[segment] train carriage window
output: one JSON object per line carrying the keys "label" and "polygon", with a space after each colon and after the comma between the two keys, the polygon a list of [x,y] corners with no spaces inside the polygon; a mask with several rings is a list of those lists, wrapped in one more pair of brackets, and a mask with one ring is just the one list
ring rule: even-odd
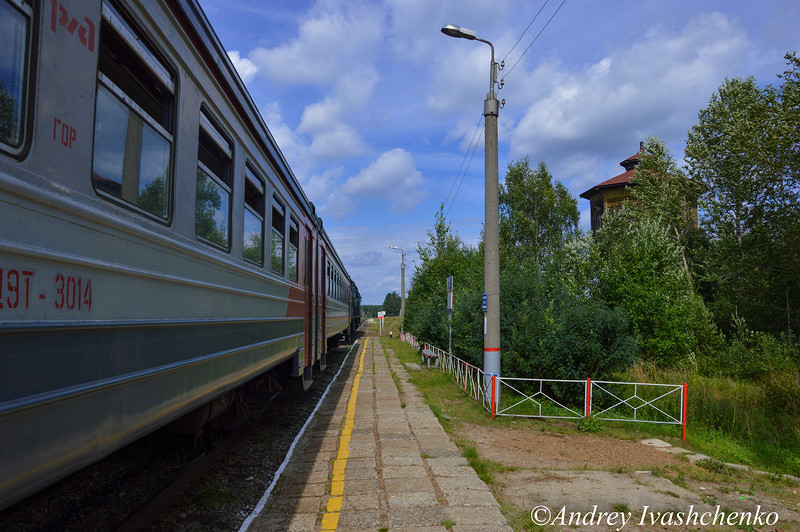
{"label": "train carriage window", "polygon": [[0,0],[0,143],[12,153],[20,153],[23,144],[26,104],[29,38],[32,13],[31,7],[17,0]]}
{"label": "train carriage window", "polygon": [[290,217],[289,241],[288,252],[288,269],[289,279],[296,282],[298,279],[298,255],[299,239],[298,224],[294,217]]}
{"label": "train carriage window", "polygon": [[285,218],[285,209],[283,205],[277,198],[273,197],[272,216],[271,253],[271,268],[273,272],[283,276],[284,273],[284,252]]}
{"label": "train carriage window", "polygon": [[244,258],[259,265],[263,265],[263,243],[264,221],[264,186],[263,181],[250,167],[246,165],[245,178],[245,198],[244,221]]}
{"label": "train carriage window", "polygon": [[171,164],[173,141],[172,109],[174,98],[174,79],[166,65],[117,10],[104,1],[100,37],[98,83],[97,87],[92,178],[94,187],[99,194],[128,203],[162,219],[169,217],[169,197],[171,189]]}
{"label": "train carriage window", "polygon": [[201,110],[198,152],[198,163],[196,189],[196,203],[195,224],[197,237],[225,249],[229,249],[230,221],[230,206],[232,183],[231,175],[232,157],[231,143],[227,139]]}

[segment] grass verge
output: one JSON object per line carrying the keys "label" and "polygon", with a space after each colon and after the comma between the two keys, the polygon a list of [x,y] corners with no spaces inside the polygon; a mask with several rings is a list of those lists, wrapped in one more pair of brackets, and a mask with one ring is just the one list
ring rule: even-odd
{"label": "grass verge", "polygon": [[[680,442],[680,427],[613,422],[603,422],[602,426],[579,427],[577,423],[566,421],[503,417],[491,421],[487,411],[455,385],[452,376],[439,370],[423,368],[423,370],[409,372],[409,381],[416,386],[443,427],[474,469],[493,491],[510,525],[516,530],[532,530],[528,512],[514,506],[504,499],[499,472],[508,471],[502,464],[482,459],[473,442],[463,437],[463,431],[458,430],[462,424],[469,424],[572,434],[599,429],[599,436],[631,440],[642,438],[658,437],[679,446],[713,456],[719,460],[736,462],[768,469],[757,453],[732,438],[716,432],[690,427],[690,444]],[[783,500],[797,486],[796,482],[772,476],[726,470],[712,471],[708,469],[719,469],[714,461],[697,465],[688,464],[655,469],[652,474],[667,478],[677,486],[686,486],[686,478],[698,482],[714,482],[722,492],[764,492]],[[419,352],[400,340],[383,335],[382,342],[385,348],[390,348],[402,364],[421,363]]]}

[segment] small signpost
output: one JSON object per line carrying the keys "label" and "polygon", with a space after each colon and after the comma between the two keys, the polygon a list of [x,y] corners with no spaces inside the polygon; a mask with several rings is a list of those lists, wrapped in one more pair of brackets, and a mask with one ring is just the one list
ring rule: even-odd
{"label": "small signpost", "polygon": [[384,317],[386,313],[385,311],[380,311],[378,312],[379,326],[379,335],[382,334],[382,328]]}
{"label": "small signpost", "polygon": [[450,356],[452,356],[452,328],[453,306],[453,275],[447,277],[447,306],[449,313],[449,340],[448,351]]}

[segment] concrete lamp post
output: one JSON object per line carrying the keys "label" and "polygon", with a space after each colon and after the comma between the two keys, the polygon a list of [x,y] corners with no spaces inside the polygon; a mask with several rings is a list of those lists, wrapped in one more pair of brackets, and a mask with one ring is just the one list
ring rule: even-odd
{"label": "concrete lamp post", "polygon": [[[484,288],[485,305],[484,312],[484,386],[486,390],[490,389],[493,374],[499,377],[501,367],[500,330],[499,243],[499,216],[498,133],[497,124],[499,112],[499,104],[495,91],[498,66],[494,57],[494,48],[491,42],[478,38],[475,32],[449,23],[441,29],[442,33],[451,37],[479,41],[487,44],[491,47],[490,80],[489,92],[484,103],[485,135],[485,246],[484,265],[485,269]],[[497,384],[494,395],[496,403],[499,403],[499,384]]]}
{"label": "concrete lamp post", "polygon": [[402,255],[401,260],[401,307],[400,311],[401,327],[401,339],[403,339],[404,329],[403,321],[404,317],[405,301],[405,259],[406,255],[403,249],[394,245],[390,245],[390,248],[393,249],[400,250]]}

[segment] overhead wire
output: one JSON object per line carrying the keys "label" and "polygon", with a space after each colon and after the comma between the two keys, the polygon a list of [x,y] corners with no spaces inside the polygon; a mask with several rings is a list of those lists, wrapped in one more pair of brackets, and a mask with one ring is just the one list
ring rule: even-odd
{"label": "overhead wire", "polygon": [[503,82],[519,63],[524,56],[530,49],[535,43],[552,21],[566,2],[566,0],[562,0],[561,4],[559,6],[551,16],[547,22],[539,32],[533,40],[523,52],[514,64],[505,74],[501,80],[501,87]]}
{"label": "overhead wire", "polygon": [[[468,148],[467,153],[469,153],[469,149],[472,148],[472,151],[469,158],[466,169],[462,175],[457,188],[453,196],[453,200],[445,213],[445,219],[454,205],[457,195],[460,190],[462,184],[469,168],[473,157],[477,148],[478,143],[476,142]],[[485,127],[481,128],[481,132],[484,132]],[[474,140],[475,135],[473,135]]]}
{"label": "overhead wire", "polygon": [[[454,205],[454,204],[477,148],[477,143],[475,139],[484,117],[481,116],[469,145],[462,160],[461,166],[449,190],[443,206],[450,201],[450,205],[445,212],[445,219]],[[567,0],[562,0],[558,7],[532,41],[512,66],[501,79],[500,88],[503,87],[505,78],[511,73],[553,20]],[[549,2],[549,0],[545,0],[544,2],[513,46],[504,56],[503,61],[511,54],[537,19]],[[465,160],[468,164],[464,169]],[[469,155],[469,159],[467,162],[467,155]],[[458,186],[456,188],[456,182],[458,182]],[[455,186],[455,194],[453,191]]]}
{"label": "overhead wire", "polygon": [[522,33],[516,42],[503,58],[503,63],[505,60],[521,41],[522,39],[541,13],[544,8],[549,2],[549,0],[545,0],[545,1],[540,8],[536,14],[526,28]]}
{"label": "overhead wire", "polygon": [[[479,131],[482,131],[481,126],[484,119],[483,115],[481,115],[476,126],[474,133],[462,160],[459,170],[454,179],[444,203],[445,206],[453,195],[453,201],[447,211],[448,213],[454,202],[466,174],[469,168],[472,158],[472,156],[469,157],[469,161],[467,161],[467,156],[469,156],[472,149],[472,154],[473,156],[477,146],[476,137]],[[455,194],[453,194],[453,190],[456,186],[457,181],[459,186],[456,189]],[[465,162],[468,164],[464,169]],[[462,176],[462,170],[464,171]]]}
{"label": "overhead wire", "polygon": [[473,134],[472,139],[466,151],[462,160],[461,165],[452,183],[447,196],[443,203],[446,204],[450,198],[450,197],[462,171],[468,155],[471,148],[478,130],[483,119],[482,115],[477,122],[475,131]]}

